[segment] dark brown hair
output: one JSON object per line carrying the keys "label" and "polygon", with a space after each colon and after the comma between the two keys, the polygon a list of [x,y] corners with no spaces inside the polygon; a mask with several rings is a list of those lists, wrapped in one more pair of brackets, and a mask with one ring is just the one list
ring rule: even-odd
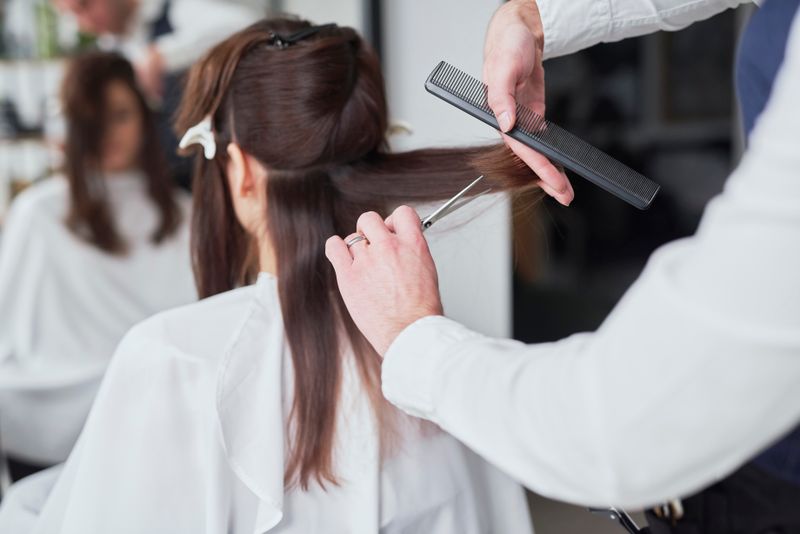
{"label": "dark brown hair", "polygon": [[482,172],[494,189],[532,188],[536,176],[503,146],[420,150],[392,154],[386,148],[387,114],[383,79],[377,57],[352,28],[329,26],[308,38],[284,48],[275,45],[274,34],[286,36],[310,26],[307,21],[275,19],[258,22],[216,46],[191,71],[175,128],[181,133],[211,114],[218,148],[213,162],[197,156],[192,230],[194,266],[199,293],[205,297],[252,282],[257,272],[251,240],[236,220],[224,171],[227,161],[226,146],[233,140],[267,168],[267,221],[277,260],[278,288],[287,338],[293,358],[295,389],[290,421],[292,440],[286,471],[286,485],[298,482],[305,489],[311,480],[336,483],[332,454],[342,362],[340,347],[353,348],[361,375],[383,431],[390,420],[380,393],[380,360],[353,324],[338,293],[333,270],[323,252],[327,237],[352,233],[360,213],[373,210],[386,215],[389,208],[403,202],[441,199],[452,196]]}
{"label": "dark brown hair", "polygon": [[61,97],[67,125],[65,153],[65,172],[69,183],[70,199],[66,224],[72,232],[106,252],[114,254],[124,254],[128,246],[116,227],[107,196],[105,181],[101,170],[102,146],[107,118],[106,92],[112,82],[119,81],[132,91],[136,98],[142,119],[143,135],[139,165],[144,173],[149,197],[160,213],[160,222],[152,236],[153,243],[159,243],[174,233],[181,224],[181,213],[175,197],[165,158],[159,142],[154,117],[136,83],[133,68],[127,60],[115,53],[92,52],[76,56],[70,63],[62,85]]}

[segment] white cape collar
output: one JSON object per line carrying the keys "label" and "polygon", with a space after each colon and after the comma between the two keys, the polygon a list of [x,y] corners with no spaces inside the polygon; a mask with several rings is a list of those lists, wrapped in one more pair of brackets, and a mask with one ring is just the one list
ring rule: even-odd
{"label": "white cape collar", "polygon": [[261,274],[256,285],[256,297],[252,300],[247,315],[235,333],[224,355],[217,375],[216,406],[223,446],[232,470],[242,482],[262,503],[256,519],[256,532],[266,532],[279,523],[283,516],[285,424],[283,409],[283,367],[285,344],[284,329],[277,292],[277,280],[270,275]]}

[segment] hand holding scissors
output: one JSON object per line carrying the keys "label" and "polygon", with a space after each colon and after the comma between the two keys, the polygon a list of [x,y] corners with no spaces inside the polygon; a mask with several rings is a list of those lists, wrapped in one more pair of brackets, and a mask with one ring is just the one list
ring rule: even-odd
{"label": "hand holding scissors", "polygon": [[[462,190],[442,205],[432,213],[420,221],[422,231],[424,232],[438,221],[479,197],[491,191],[491,189],[486,189],[480,193],[469,197],[465,196],[477,185],[485,178],[482,174]],[[358,243],[367,239],[363,234],[355,234],[346,241],[347,248],[349,248]]]}
{"label": "hand holding scissors", "polygon": [[326,244],[326,254],[335,269],[340,291],[354,322],[379,354],[385,354],[393,340],[410,324],[423,317],[442,314],[436,268],[423,232],[442,219],[488,191],[484,191],[476,195],[467,196],[483,180],[482,175],[431,214],[421,220],[415,211],[407,206],[398,207],[386,221],[375,212],[364,213],[359,219],[356,233],[343,240],[337,236],[331,237]]}

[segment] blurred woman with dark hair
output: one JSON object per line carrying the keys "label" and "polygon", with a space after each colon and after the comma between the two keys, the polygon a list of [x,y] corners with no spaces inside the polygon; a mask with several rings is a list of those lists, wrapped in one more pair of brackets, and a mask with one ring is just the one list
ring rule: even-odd
{"label": "blurred woman with dark hair", "polygon": [[120,345],[83,433],[48,499],[35,531],[83,534],[115,532],[214,533],[425,533],[429,534],[530,533],[531,526],[522,489],[441,431],[395,411],[380,396],[380,360],[351,322],[338,293],[333,270],[323,254],[326,237],[349,230],[365,209],[386,213],[394,203],[449,198],[482,173],[495,190],[532,188],[535,176],[503,146],[390,153],[386,148],[387,113],[383,80],[376,55],[352,29],[285,19],[258,22],[217,46],[192,70],[177,123],[186,145],[201,144],[194,179],[192,246],[197,285],[205,301],[158,315],[134,328]]}
{"label": "blurred woman with dark hair", "polygon": [[73,59],[62,86],[62,101],[67,127],[64,176],[53,177],[29,188],[14,201],[5,224],[0,255],[0,443],[8,457],[13,479],[66,459],[81,429],[105,367],[119,341],[131,326],[158,311],[197,300],[192,281],[188,234],[189,201],[173,189],[154,130],[153,119],[135,82],[133,69],[126,60],[116,54],[93,53]]}

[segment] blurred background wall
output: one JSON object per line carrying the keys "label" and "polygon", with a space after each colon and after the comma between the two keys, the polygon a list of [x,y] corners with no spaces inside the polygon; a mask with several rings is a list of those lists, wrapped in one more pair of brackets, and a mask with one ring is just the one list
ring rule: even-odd
{"label": "blurred background wall", "polygon": [[[494,336],[512,336],[528,342],[548,341],[597,327],[641,270],[650,252],[664,242],[693,233],[705,204],[719,190],[742,150],[733,94],[732,65],[739,29],[748,16],[748,8],[739,8],[675,34],[662,34],[605,45],[547,63],[548,117],[662,184],[662,192],[650,211],[640,212],[575,177],[576,200],[568,210],[546,199],[532,210],[526,199],[491,198],[433,232],[430,240],[440,268],[440,281],[448,313],[472,327]],[[475,75],[481,73],[482,43],[486,25],[499,0],[263,0],[270,12],[294,12],[319,23],[333,21],[354,26],[370,37],[383,58],[392,118],[405,128],[390,139],[394,148],[494,142],[496,133],[426,94],[423,80],[438,61],[444,59]],[[57,14],[48,0],[0,0],[0,222],[15,192],[59,169],[59,145],[64,136],[56,94],[66,56],[94,45],[94,37],[80,34],[72,20]],[[612,522],[579,509],[531,495],[534,520],[539,533],[621,532]]]}

